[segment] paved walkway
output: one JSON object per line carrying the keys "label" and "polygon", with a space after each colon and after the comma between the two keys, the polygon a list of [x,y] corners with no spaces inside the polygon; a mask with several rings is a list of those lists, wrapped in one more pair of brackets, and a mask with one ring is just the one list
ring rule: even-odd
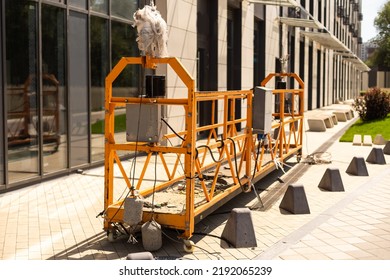
{"label": "paved walkway", "polygon": [[[389,164],[366,164],[370,176],[352,176],[345,172],[353,157],[358,156],[366,159],[373,147],[361,146],[337,142],[345,129],[355,121],[357,117],[353,120],[339,124],[323,132],[305,132],[304,137],[303,160],[298,165],[293,157],[288,163],[291,167],[286,167],[287,174],[278,169],[256,184],[265,207],[251,212],[258,246],[254,248],[230,248],[220,238],[231,209],[238,207],[249,207],[257,203],[254,192],[241,194],[196,225],[195,233],[192,239],[196,245],[195,253],[189,254],[184,251],[182,242],[176,238],[177,234],[174,230],[163,230],[163,247],[153,254],[156,258],[163,259],[315,259],[323,260],[360,259],[390,259],[390,173]],[[109,242],[102,228],[102,219],[95,216],[103,210],[103,167],[86,170],[83,174],[74,174],[37,185],[0,194],[0,259],[123,259],[130,253],[143,251],[141,242],[135,244],[129,243],[127,236],[121,236],[114,242]],[[288,185],[296,182],[304,186],[311,214],[297,215],[287,214],[279,209],[279,205]],[[339,169],[345,190],[344,192],[329,192],[318,189],[318,185],[325,171],[330,167]],[[305,164],[305,156],[318,152],[331,159],[331,164]],[[333,105],[321,110],[333,110],[339,108],[346,108],[347,105]],[[385,155],[386,162],[390,163],[390,155]],[[306,115],[316,114],[316,111],[309,111]],[[285,183],[277,181],[279,176]]]}

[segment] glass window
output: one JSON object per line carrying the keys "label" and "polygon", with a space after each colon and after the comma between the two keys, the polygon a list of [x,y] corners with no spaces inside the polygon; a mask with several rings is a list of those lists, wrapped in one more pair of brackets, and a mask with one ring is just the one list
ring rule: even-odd
{"label": "glass window", "polygon": [[[138,47],[136,41],[136,29],[128,24],[113,21],[111,25],[112,27],[111,35],[112,37],[111,41],[112,49],[112,66],[114,67],[122,57],[140,56],[139,55]],[[113,96],[118,96],[122,97],[129,96],[139,96],[139,81],[143,80],[140,77],[140,65],[128,65],[116,79],[113,84]],[[122,115],[117,113],[121,111],[119,107],[116,112],[115,123],[115,136],[118,141],[125,142],[126,137],[125,132],[125,110],[122,110]],[[127,153],[123,151],[119,151],[118,154],[123,155]]]}
{"label": "glass window", "polygon": [[72,6],[78,7],[80,8],[87,9],[87,0],[68,0],[68,4]]}
{"label": "glass window", "polygon": [[66,4],[66,0],[46,0],[49,1],[57,3]]}
{"label": "glass window", "polygon": [[[119,61],[123,57],[139,56],[139,52],[138,47],[136,41],[136,29],[131,26],[131,25],[123,23],[113,21],[112,24],[112,66],[114,67]],[[139,75],[140,69],[138,65],[128,65],[124,70],[113,83],[113,96],[139,96],[138,87]]]}
{"label": "glass window", "polygon": [[91,149],[92,161],[104,160],[104,122],[105,114],[104,110],[105,92],[105,78],[109,71],[109,54],[108,31],[108,21],[102,18],[92,16],[91,21],[90,29],[91,47],[91,114],[90,118],[91,122]]}
{"label": "glass window", "polygon": [[42,78],[42,102],[43,108],[42,112],[43,116],[42,118],[43,156],[43,173],[61,170],[67,168],[67,139],[66,110],[67,106],[66,101],[66,61],[65,54],[66,50],[65,29],[65,10],[54,6],[42,4]]}
{"label": "glass window", "polygon": [[[2,185],[6,184],[5,183],[5,176],[4,178],[5,172],[5,161],[4,144],[5,146],[4,140],[5,140],[4,136],[3,129],[0,129],[0,186],[0,190],[2,190]],[[0,67],[0,92],[2,93],[0,97],[0,123],[1,127],[4,127],[5,119],[2,117],[4,116],[3,111],[3,74],[2,67]],[[3,52],[3,48],[1,42],[0,45],[0,61],[2,64],[3,60],[3,55],[2,57]],[[2,18],[2,10],[0,7],[0,30],[3,30]],[[0,33],[0,42],[4,41],[3,40],[3,39]]]}
{"label": "glass window", "polygon": [[133,20],[133,15],[135,11],[136,11],[138,7],[137,0],[114,0],[116,1],[111,1],[111,14],[114,16],[130,20]]}
{"label": "glass window", "polygon": [[7,0],[5,3],[6,17],[5,21],[6,37],[6,86],[5,90],[7,97],[7,104],[5,104],[7,117],[6,126],[7,124],[8,154],[8,165],[9,183],[30,178],[38,175],[39,169],[39,144],[38,137],[39,133],[38,118],[38,104],[37,59],[37,7],[36,3],[28,1],[21,1]]}
{"label": "glass window", "polygon": [[90,8],[93,12],[94,11],[106,14],[108,13],[108,0],[89,0],[90,4]]}
{"label": "glass window", "polygon": [[87,40],[88,36],[87,27],[87,15],[70,11],[68,21],[68,41],[69,81],[68,85],[69,89],[69,98],[70,102],[69,106],[70,122],[69,126],[70,128],[70,163],[72,167],[88,163],[89,159],[89,142],[88,136],[89,132],[88,119],[88,78],[88,45]]}

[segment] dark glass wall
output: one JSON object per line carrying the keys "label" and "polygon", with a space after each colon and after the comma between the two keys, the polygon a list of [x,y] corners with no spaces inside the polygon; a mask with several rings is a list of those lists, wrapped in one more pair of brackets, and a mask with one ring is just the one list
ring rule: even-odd
{"label": "dark glass wall", "polygon": [[108,20],[103,18],[93,16],[90,23],[91,57],[91,121],[90,119],[91,127],[91,150],[92,161],[96,161],[101,160],[104,156],[104,111],[105,89],[105,78],[109,72],[109,53]]}
{"label": "dark glass wall", "polygon": [[138,7],[137,2],[138,1],[130,0],[113,0],[115,1],[111,1],[111,14],[114,16],[125,19],[129,20],[133,20],[133,14],[137,8]]}
{"label": "dark glass wall", "polygon": [[308,65],[309,63],[308,72],[308,110],[312,110],[313,108],[313,89],[314,83],[313,85],[314,77],[314,71],[313,67],[314,55],[313,46],[312,43],[309,47],[309,52]]}
{"label": "dark glass wall", "polygon": [[88,123],[89,117],[88,81],[89,77],[88,70],[88,30],[87,28],[88,18],[86,14],[71,11],[68,18],[68,52],[69,70],[68,68],[69,78],[68,84],[69,90],[69,102],[70,154],[70,164],[72,168],[89,162],[89,128]]}
{"label": "dark glass wall", "polygon": [[[136,40],[136,29],[131,26],[132,17],[138,6],[138,0],[67,0],[46,0],[24,1],[4,0],[0,6],[1,28],[0,60],[2,64],[0,71],[0,114],[2,127],[0,131],[0,190],[24,184],[29,184],[48,178],[50,174],[68,173],[71,169],[85,167],[104,160],[104,113],[105,77],[122,56],[139,56]],[[122,96],[138,96],[142,85],[139,66],[129,66],[114,83],[114,94]],[[124,135],[125,131],[115,131]]]}
{"label": "dark glass wall", "polygon": [[[136,42],[136,30],[127,24],[117,21],[119,22],[112,22],[111,27],[111,55],[112,67],[114,67],[122,57],[136,56],[140,55]],[[112,90],[113,92],[113,96],[138,96],[144,94],[141,90],[143,88],[143,80],[141,77],[141,70],[139,65],[128,65],[117,78],[114,82]],[[125,131],[124,126],[119,125],[115,130],[117,140],[118,139],[125,139]],[[116,110],[116,124],[124,123],[125,118],[125,111]],[[128,153],[125,151],[118,151],[118,154],[122,156]]]}
{"label": "dark glass wall", "polygon": [[38,59],[37,48],[38,12],[37,3],[30,1],[19,1],[7,0],[5,3],[5,18],[6,30],[5,35],[6,57],[4,62],[6,66],[5,96],[6,100],[6,124],[8,133],[7,137],[8,145],[7,158],[9,183],[12,183],[39,175],[39,159],[40,149],[38,138],[40,128],[38,120],[39,113],[38,108],[39,95],[37,63]]}
{"label": "dark glass wall", "polygon": [[[241,28],[242,25],[241,20],[241,7],[228,6],[227,33],[227,90],[241,90],[241,55],[242,51],[241,46],[242,45],[241,40],[242,35]],[[241,118],[241,100],[236,100],[235,105],[235,119]],[[235,125],[238,132],[241,130],[241,123]]]}
{"label": "dark glass wall", "polygon": [[93,11],[102,13],[107,14],[108,12],[108,0],[90,0],[90,9]]}
{"label": "dark glass wall", "polygon": [[241,90],[241,8],[238,8],[229,6],[228,9],[227,34],[227,90]]}
{"label": "dark glass wall", "polygon": [[87,7],[87,0],[68,0],[68,4],[72,6],[77,7],[84,9],[88,8]]}
{"label": "dark glass wall", "polygon": [[42,67],[41,75],[42,95],[42,129],[41,134],[43,138],[43,173],[49,173],[65,169],[67,165],[67,110],[68,106],[67,102],[66,59],[66,42],[65,9],[48,5],[42,5],[41,21],[42,39]]}
{"label": "dark glass wall", "polygon": [[261,81],[265,78],[265,58],[266,60],[265,53],[266,46],[265,41],[265,21],[257,18],[255,18],[254,27],[254,57],[253,62],[254,60],[254,86],[260,86]]}
{"label": "dark glass wall", "polygon": [[[218,9],[218,1],[197,0],[197,54],[198,58],[197,73],[197,86],[199,91],[214,91],[218,90]],[[200,102],[198,108],[198,120],[200,125],[203,126],[212,124],[213,114],[210,114],[214,102],[215,106],[219,105],[213,101],[206,101],[204,102]],[[208,137],[210,132],[211,131],[207,130],[199,133],[201,137]],[[214,118],[217,119],[217,107],[215,110]]]}
{"label": "dark glass wall", "polygon": [[[135,43],[137,34],[135,29],[129,25],[121,22],[112,22],[111,26],[112,48],[112,55],[111,53],[112,65],[113,67],[117,64],[122,57],[135,56],[139,56],[140,54],[138,48]],[[139,81],[139,76],[140,70],[139,66],[135,65],[128,65],[124,70],[113,83],[113,96],[137,96],[140,94],[139,89],[140,88]]]}
{"label": "dark glass wall", "polygon": [[321,82],[322,78],[321,73],[321,63],[322,65],[321,54],[322,56],[321,50],[317,50],[317,67],[316,71],[317,73],[316,88],[317,92],[316,93],[316,108],[320,108],[321,106],[321,90],[322,92]]}
{"label": "dark glass wall", "polygon": [[[5,120],[3,107],[4,105],[4,101],[2,97],[3,95],[3,67],[4,66],[0,65],[0,94],[1,92],[0,99],[0,189],[1,191],[4,187],[5,189],[5,165],[4,167],[5,161],[5,152],[4,154],[5,146],[5,139],[4,135],[6,132],[4,128],[6,127],[4,124]],[[3,33],[3,4],[0,4],[0,62],[4,61],[3,60],[3,47],[1,42],[4,42]]]}

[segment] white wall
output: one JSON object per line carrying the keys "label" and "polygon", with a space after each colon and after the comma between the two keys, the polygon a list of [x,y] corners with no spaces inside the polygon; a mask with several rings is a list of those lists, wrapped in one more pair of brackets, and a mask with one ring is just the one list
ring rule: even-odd
{"label": "white wall", "polygon": [[[254,61],[253,63],[254,51],[254,5],[248,5],[243,1],[242,8],[242,40],[241,63],[241,89],[247,90],[253,88],[254,79],[253,78],[254,68],[253,70]],[[247,112],[247,99],[241,101],[241,116],[246,118]],[[245,130],[246,123],[244,122],[241,127]]]}
{"label": "white wall", "polygon": [[[166,20],[168,27],[168,48],[169,56],[178,58],[190,75],[196,80],[197,50],[197,28],[196,24],[197,18],[197,0],[167,0],[167,1],[157,1],[157,8]],[[189,95],[187,88],[171,67],[159,67],[157,72],[166,73],[167,91],[168,98],[185,98]],[[175,131],[181,131],[185,129],[185,113],[182,106],[168,106],[164,116]],[[176,145],[180,143],[172,143]]]}
{"label": "white wall", "polygon": [[266,74],[275,72],[275,58],[279,58],[279,22],[275,20],[278,15],[278,8],[275,6],[266,6],[266,32],[265,36],[266,44],[266,61],[265,70]]}
{"label": "white wall", "polygon": [[[306,37],[302,38],[300,34],[300,28],[295,28],[295,72],[299,73],[300,67],[305,67],[304,76],[300,78],[305,82],[305,110],[308,110],[308,95],[312,93],[312,108],[317,108],[317,90],[321,90],[320,105],[331,105],[334,94],[340,97],[353,98],[360,89],[360,83],[359,75],[351,65],[343,60],[338,56],[334,56],[333,51],[325,48],[315,42],[311,42]],[[177,57],[196,81],[197,32],[196,28],[197,14],[197,0],[163,0],[157,2],[158,8],[167,20],[169,31],[168,51],[170,56]],[[287,38],[287,26],[282,27],[282,50],[279,45],[279,23],[277,19],[279,14],[279,7],[268,5],[266,9],[266,30],[265,37],[266,47],[265,74],[274,72],[276,67],[275,63],[279,57],[288,53]],[[242,48],[241,89],[249,89],[253,87],[253,59],[254,13],[255,5],[242,1]],[[218,90],[223,91],[227,89],[227,24],[228,0],[218,0]],[[172,70],[161,67],[158,71],[167,74],[167,93],[169,97],[179,98],[187,96],[187,90]],[[169,107],[166,113],[169,117],[170,124],[178,131],[184,129],[183,112],[180,108]],[[299,57],[301,40],[305,41],[305,59],[307,63],[309,56],[309,44],[313,44],[313,76],[309,77],[308,64],[300,65]],[[333,21],[336,16],[336,9],[333,3],[326,3],[328,24],[327,28],[331,33],[335,33]],[[347,70],[343,77],[346,82],[340,83],[341,77],[336,77],[336,82],[339,86],[334,93],[334,72],[333,66],[334,60]],[[319,74],[317,71],[317,50],[321,51],[321,65],[323,62],[322,56],[326,55],[325,72],[322,66]],[[318,2],[314,0],[314,19],[318,16]],[[242,115],[246,116],[246,102],[242,103]],[[219,122],[223,120],[223,111],[219,110],[218,115]],[[320,88],[317,89],[317,76],[321,76]],[[313,88],[308,89],[309,78],[312,82]],[[324,9],[326,1],[321,1]],[[273,80],[269,85],[273,87]],[[326,92],[321,92],[324,87]],[[219,109],[223,107],[220,103]],[[295,83],[294,87],[299,86]]]}

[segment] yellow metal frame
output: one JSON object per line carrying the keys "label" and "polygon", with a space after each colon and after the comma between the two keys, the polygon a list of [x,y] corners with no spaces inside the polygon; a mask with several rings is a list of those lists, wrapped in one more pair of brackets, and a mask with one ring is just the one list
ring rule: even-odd
{"label": "yellow metal frame", "polygon": [[[303,139],[303,129],[304,107],[304,83],[298,75],[294,73],[271,73],[261,82],[261,86],[266,87],[272,78],[280,77],[281,78],[292,78],[299,84],[299,89],[277,89],[273,90],[273,95],[279,95],[280,104],[279,105],[279,113],[275,113],[272,115],[281,121],[277,124],[273,125],[273,128],[279,130],[279,151],[278,156],[282,159],[286,158],[286,155],[290,156],[293,153],[298,152],[298,157],[300,155]],[[292,94],[292,106],[293,110],[291,112],[285,113],[285,100],[286,94]],[[295,97],[298,97],[298,111],[294,110],[296,104]],[[290,132],[287,140],[286,127],[289,126],[289,130]],[[292,145],[292,138],[293,136],[295,145]]]}
{"label": "yellow metal frame", "polygon": [[[303,114],[303,91],[304,85],[301,79],[294,74],[273,74],[269,76],[261,83],[264,87],[273,77],[279,75],[291,77],[297,80],[300,89],[288,90],[274,90],[272,94],[279,94],[281,98],[280,113],[274,115],[278,120],[273,125],[273,129],[279,129],[279,136],[275,140],[268,134],[269,147],[258,147],[257,135],[252,134],[252,106],[253,90],[249,90],[214,92],[195,92],[195,81],[176,58],[127,57],[121,59],[106,78],[105,107],[105,166],[104,229],[109,232],[115,223],[123,223],[123,199],[114,202],[114,164],[116,163],[128,188],[135,187],[145,197],[162,190],[181,180],[185,180],[185,208],[180,214],[164,213],[155,214],[147,210],[143,212],[143,221],[148,221],[153,217],[158,223],[166,227],[173,228],[183,231],[181,238],[190,238],[194,230],[195,223],[205,217],[209,212],[232,198],[243,191],[250,191],[250,185],[276,168],[276,160],[282,161],[295,153],[299,153],[302,146]],[[176,147],[129,142],[123,143],[116,143],[114,129],[114,115],[116,107],[121,107],[131,103],[151,103],[163,105],[183,106],[185,113],[185,131],[177,132],[184,140],[181,145]],[[112,84],[124,69],[129,64],[138,64],[145,68],[156,68],[156,64],[166,64],[170,66],[187,88],[188,92],[187,98],[158,98],[112,97]],[[120,150],[125,151],[142,151],[147,155],[136,185],[132,186],[116,151]],[[151,188],[141,189],[148,165],[153,154],[157,154],[161,160],[168,180]],[[206,126],[197,126],[197,109],[200,103],[205,101],[212,102],[212,117],[211,124]],[[228,166],[233,183],[221,192],[216,193],[216,185],[219,172],[223,165]],[[284,114],[284,95],[287,92],[299,97],[299,112]],[[246,100],[247,108],[246,118],[235,119],[235,104],[236,100]],[[195,178],[199,179],[203,191],[204,199],[203,203],[195,203]],[[196,135],[202,131],[208,131],[209,135],[202,145],[197,148]],[[211,186],[206,186],[203,179],[205,171],[214,173]],[[167,166],[166,154],[176,154],[176,160],[171,169]],[[223,115],[223,122],[217,122],[213,117],[218,103],[220,111]],[[184,155],[184,175],[179,175],[177,171],[180,160]],[[220,156],[219,161],[210,163],[210,151]],[[245,125],[244,132],[238,132],[235,126],[240,123]],[[272,160],[264,163],[264,156],[268,152]],[[176,138],[177,134],[166,134],[165,139]],[[261,151],[256,157],[256,150]],[[286,130],[290,131],[288,136]]]}

